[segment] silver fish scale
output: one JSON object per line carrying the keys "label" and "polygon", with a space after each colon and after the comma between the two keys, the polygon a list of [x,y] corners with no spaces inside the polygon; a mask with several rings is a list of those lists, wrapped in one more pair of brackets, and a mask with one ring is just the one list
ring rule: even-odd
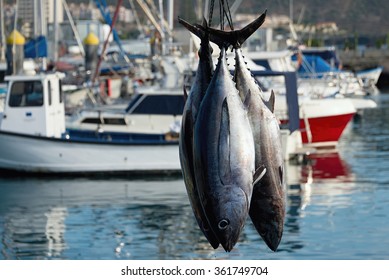
{"label": "silver fish scale", "polygon": [[[194,158],[195,176],[201,201],[211,227],[226,251],[230,251],[238,239],[248,214],[248,209],[252,191],[252,185],[254,169],[254,142],[247,114],[244,109],[243,105],[227,67],[224,50],[222,50],[218,65],[206,94],[201,104],[194,132]],[[224,220],[228,221],[230,227],[222,230],[217,226]]]}
{"label": "silver fish scale", "polygon": [[236,67],[235,78],[242,98],[247,98],[246,95],[251,94],[248,106],[248,112],[255,142],[255,169],[263,165],[266,167],[266,172],[262,179],[254,186],[250,209],[250,216],[258,232],[267,244],[272,250],[276,250],[281,239],[285,214],[285,204],[284,200],[285,194],[284,163],[282,153],[280,130],[277,119],[264,103],[261,96],[261,91],[245,65],[241,49],[236,49]]}
{"label": "silver fish scale", "polygon": [[[203,32],[198,31],[198,35],[201,39],[200,58],[198,67],[196,74],[195,81],[188,96],[184,109],[182,119],[182,123],[179,141],[179,152],[181,167],[187,192],[192,209],[197,222],[200,228],[212,247],[216,249],[220,245],[218,240],[211,230],[209,225],[201,203],[194,175],[193,152],[193,131],[194,125],[202,99],[210,82],[213,70],[213,64],[208,36]],[[189,26],[193,30],[197,30],[192,26],[182,20],[185,26]]]}

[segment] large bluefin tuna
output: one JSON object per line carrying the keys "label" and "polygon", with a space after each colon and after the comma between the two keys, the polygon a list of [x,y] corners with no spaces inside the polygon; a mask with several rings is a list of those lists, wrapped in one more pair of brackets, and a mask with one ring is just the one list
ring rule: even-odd
{"label": "large bluefin tuna", "polygon": [[[187,98],[183,113],[181,131],[179,141],[179,152],[181,167],[186,188],[192,209],[197,222],[204,235],[215,250],[219,245],[219,241],[213,233],[209,225],[200,201],[194,176],[193,155],[193,130],[195,121],[197,117],[200,104],[210,83],[213,72],[212,50],[209,43],[209,35],[207,30],[202,30],[179,18],[179,22],[191,32],[200,38],[201,42],[199,53],[199,62],[194,82]],[[203,21],[203,27],[207,26],[206,20]]]}
{"label": "large bluefin tuna", "polygon": [[252,192],[254,169],[254,142],[246,110],[233,81],[227,65],[225,48],[221,47],[219,61],[210,84],[201,104],[194,128],[194,165],[196,182],[201,202],[211,228],[221,244],[226,251],[230,252],[238,240],[248,215]]}
{"label": "large bluefin tuna", "polygon": [[254,186],[249,214],[254,225],[261,236],[270,249],[276,250],[282,237],[285,213],[285,192],[284,163],[282,153],[280,130],[278,122],[274,114],[274,94],[273,92],[267,106],[264,102],[261,90],[247,67],[240,47],[250,34],[264,22],[266,12],[247,26],[240,30],[230,31],[223,31],[209,28],[211,35],[211,40],[225,40],[235,47],[235,61],[236,59],[234,78],[242,100],[246,100],[248,113],[255,143],[255,168],[265,166],[266,172],[261,180],[257,181]]}
{"label": "large bluefin tuna", "polygon": [[[270,249],[276,250],[282,237],[285,213],[285,190],[284,165],[279,124],[274,114],[263,101],[261,91],[251,75],[245,64],[241,49],[236,49],[236,59],[235,78],[239,91],[251,95],[251,101],[248,105],[248,112],[255,142],[255,166],[258,167],[264,165],[266,169],[265,175],[254,185],[253,192],[249,214],[256,229]],[[273,91],[269,103],[269,107],[274,111],[274,94]]]}

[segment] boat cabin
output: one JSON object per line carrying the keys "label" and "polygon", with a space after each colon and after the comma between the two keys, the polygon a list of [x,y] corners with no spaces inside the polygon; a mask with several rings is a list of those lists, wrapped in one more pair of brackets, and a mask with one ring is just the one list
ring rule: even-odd
{"label": "boat cabin", "polygon": [[15,75],[5,77],[5,81],[8,82],[8,90],[0,125],[0,130],[10,132],[47,137],[53,137],[60,138],[65,131],[65,116],[64,101],[61,88],[61,80],[65,74],[57,73],[43,73],[34,75]]}
{"label": "boat cabin", "polygon": [[150,88],[136,94],[130,100],[126,108],[122,105],[114,106],[104,105],[103,107],[85,108],[71,115],[66,118],[66,128],[70,138],[91,137],[109,138],[114,140],[119,137],[122,139],[131,139],[131,141],[153,141],[162,139],[177,140],[181,124],[181,119],[185,101],[182,89],[162,89]]}

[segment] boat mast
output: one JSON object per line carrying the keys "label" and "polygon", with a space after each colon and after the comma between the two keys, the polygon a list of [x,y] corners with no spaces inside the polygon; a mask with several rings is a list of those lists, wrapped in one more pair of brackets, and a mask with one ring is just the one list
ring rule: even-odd
{"label": "boat mast", "polygon": [[165,53],[165,41],[164,22],[163,24],[164,19],[163,4],[163,0],[159,0],[160,24],[162,30],[161,34],[160,32],[161,37],[162,55],[166,54]]}
{"label": "boat mast", "polygon": [[104,58],[106,49],[108,45],[109,39],[112,33],[113,29],[118,17],[120,7],[121,7],[123,0],[118,0],[118,2],[115,11],[112,21],[110,25],[110,30],[107,37],[105,41],[96,67],[95,72],[92,79],[92,86],[94,85],[99,73],[101,64],[103,59]]}
{"label": "boat mast", "polygon": [[59,36],[59,32],[58,27],[59,29],[58,22],[58,0],[54,0],[54,6],[53,4],[54,12],[54,43],[53,50],[54,54],[53,55],[53,60],[55,66],[58,60],[58,48]]}
{"label": "boat mast", "polygon": [[293,24],[293,0],[289,0],[289,15],[291,23]]}
{"label": "boat mast", "polygon": [[33,7],[34,7],[33,11],[33,15],[34,19],[33,18],[34,30],[34,38],[36,38],[37,37],[39,33],[38,32],[38,21],[39,17],[38,12],[39,6],[38,1],[40,0],[33,0],[34,4]]}
{"label": "boat mast", "polygon": [[[45,7],[46,3],[42,0],[36,0],[34,8],[34,16],[38,17],[34,18],[35,36],[36,38],[40,35],[45,36],[43,37],[47,38],[47,30],[46,11]],[[42,69],[44,72],[47,68],[47,57],[42,57],[41,63],[42,65]]]}
{"label": "boat mast", "polygon": [[5,39],[4,16],[4,11],[3,0],[0,0],[0,60],[1,62],[5,61],[5,45],[6,47]]}
{"label": "boat mast", "polygon": [[[168,0],[168,10],[167,8],[168,14],[168,25],[170,30],[172,31],[174,27],[174,0]],[[169,42],[172,43],[173,41],[173,37],[171,33],[169,37]]]}
{"label": "boat mast", "polygon": [[232,5],[230,8],[230,12],[231,16],[235,15],[235,14],[243,1],[244,0],[236,0]]}
{"label": "boat mast", "polygon": [[134,16],[137,26],[138,30],[142,35],[146,33],[141,23],[140,22],[139,17],[136,10],[135,5],[133,1],[134,0],[129,0],[130,6],[133,12]]}
{"label": "boat mast", "polygon": [[164,33],[163,32],[162,28],[157,22],[155,18],[147,5],[141,0],[136,0],[138,4],[141,8],[147,17],[151,22],[160,34]]}
{"label": "boat mast", "polygon": [[70,12],[69,7],[67,4],[66,0],[62,0],[62,4],[64,8],[70,24],[74,35],[78,46],[80,49],[81,53],[84,58],[85,55],[85,50],[81,40],[80,36],[76,27],[72,16]]}

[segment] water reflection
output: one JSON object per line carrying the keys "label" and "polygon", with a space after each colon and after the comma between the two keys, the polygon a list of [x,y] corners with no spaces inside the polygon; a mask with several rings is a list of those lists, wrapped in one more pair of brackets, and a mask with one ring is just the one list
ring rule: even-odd
{"label": "water reflection", "polygon": [[288,165],[288,201],[284,237],[277,254],[272,253],[263,242],[249,219],[236,249],[231,254],[227,254],[221,249],[213,250],[203,236],[194,219],[183,183],[182,178],[139,180],[113,179],[8,179],[0,182],[0,233],[1,237],[0,258],[7,259],[168,259],[182,259],[210,258],[215,259],[276,258],[280,257],[287,258],[305,248],[307,241],[301,238],[304,218],[308,210],[311,215],[323,215],[321,207],[346,207],[352,187],[353,175],[338,153],[333,153],[317,156],[311,156],[304,165]]}
{"label": "water reflection", "polygon": [[339,144],[339,152],[311,156],[303,165],[287,165],[288,190],[287,195],[287,210],[284,233],[278,252],[274,253],[268,249],[249,220],[235,249],[229,255],[221,249],[213,250],[199,230],[190,207],[182,178],[76,178],[26,178],[0,177],[0,259],[389,259],[387,251],[389,245],[387,220],[389,215],[389,142],[389,96],[379,97],[378,108],[365,111],[361,119],[348,127],[344,133]]}

